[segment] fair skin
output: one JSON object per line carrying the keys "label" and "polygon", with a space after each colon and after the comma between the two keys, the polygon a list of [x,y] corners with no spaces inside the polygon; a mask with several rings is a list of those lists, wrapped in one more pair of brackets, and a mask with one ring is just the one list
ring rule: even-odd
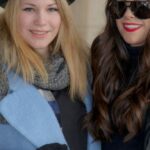
{"label": "fair skin", "polygon": [[[125,41],[127,43],[134,47],[143,45],[145,42],[147,35],[150,30],[150,19],[139,19],[136,17],[134,15],[130,9],[131,8],[127,8],[126,12],[125,12],[123,17],[120,19],[116,19],[116,24],[121,35]],[[130,3],[129,1],[128,3]]]}
{"label": "fair skin", "polygon": [[40,54],[44,58],[49,56],[49,46],[51,42],[55,39],[58,34],[60,28],[61,22],[61,18],[59,12],[58,7],[55,1],[56,0],[20,0],[20,8],[18,16],[18,26],[19,32],[24,41],[32,48]]}

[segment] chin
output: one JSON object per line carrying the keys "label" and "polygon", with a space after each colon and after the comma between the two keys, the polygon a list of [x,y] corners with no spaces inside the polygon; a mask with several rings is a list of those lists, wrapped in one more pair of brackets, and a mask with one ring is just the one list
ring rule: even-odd
{"label": "chin", "polygon": [[144,44],[142,43],[130,42],[125,42],[134,47],[141,46]]}
{"label": "chin", "polygon": [[143,42],[139,42],[134,40],[136,39],[131,40],[133,39],[127,39],[129,40],[124,40],[125,42],[132,46],[139,46],[143,45]]}

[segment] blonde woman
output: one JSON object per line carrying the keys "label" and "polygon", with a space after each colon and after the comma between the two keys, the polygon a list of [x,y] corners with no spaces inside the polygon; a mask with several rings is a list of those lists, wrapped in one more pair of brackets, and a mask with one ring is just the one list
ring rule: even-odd
{"label": "blonde woman", "polygon": [[84,117],[87,111],[90,111],[91,105],[90,91],[88,89],[88,51],[84,43],[80,38],[75,30],[68,4],[69,4],[73,1],[59,0],[9,0],[7,1],[0,1],[2,6],[4,2],[5,2],[5,9],[0,18],[0,39],[1,53],[4,63],[3,67],[7,74],[9,89],[6,96],[1,98],[0,105],[1,120],[0,125],[0,148],[4,150],[52,150],[56,149],[65,150],[69,149],[72,150],[99,150],[100,146],[99,143],[94,142],[83,127],[83,123]]}

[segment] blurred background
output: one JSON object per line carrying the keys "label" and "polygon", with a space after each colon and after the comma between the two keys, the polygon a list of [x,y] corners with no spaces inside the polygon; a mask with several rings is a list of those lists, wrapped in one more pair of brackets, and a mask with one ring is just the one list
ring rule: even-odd
{"label": "blurred background", "polygon": [[[102,31],[105,24],[105,12],[104,12],[106,0],[76,0],[71,6],[75,20],[75,22],[79,31],[82,36],[87,42],[89,45],[90,46],[95,37]],[[2,11],[2,9],[0,6],[0,11]]]}
{"label": "blurred background", "polygon": [[2,9],[0,6],[0,11],[1,13]]}
{"label": "blurred background", "polygon": [[96,36],[103,30],[105,23],[105,6],[106,0],[77,0],[71,5],[73,12],[73,14],[75,18],[76,24],[79,30],[79,31],[83,37],[88,43],[90,45]]}

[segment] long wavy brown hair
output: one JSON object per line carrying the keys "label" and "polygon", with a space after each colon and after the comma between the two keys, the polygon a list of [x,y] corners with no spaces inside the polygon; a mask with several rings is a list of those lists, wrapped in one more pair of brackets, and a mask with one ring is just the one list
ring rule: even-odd
{"label": "long wavy brown hair", "polygon": [[117,132],[124,136],[124,141],[127,141],[135,136],[142,126],[143,118],[147,103],[150,97],[150,35],[149,33],[145,43],[144,48],[140,56],[137,74],[132,83],[126,86],[126,82],[124,73],[123,68],[124,70],[123,64],[128,64],[128,54],[126,50],[124,42],[116,26],[115,19],[112,15],[111,10],[111,4],[116,0],[108,0],[105,11],[106,15],[106,25],[103,33],[100,34],[95,40],[92,45],[92,58],[93,80],[93,97],[94,101],[93,108],[92,112],[89,113],[87,117],[87,126],[89,130],[94,136],[96,140],[110,141],[112,136],[113,132]]}

